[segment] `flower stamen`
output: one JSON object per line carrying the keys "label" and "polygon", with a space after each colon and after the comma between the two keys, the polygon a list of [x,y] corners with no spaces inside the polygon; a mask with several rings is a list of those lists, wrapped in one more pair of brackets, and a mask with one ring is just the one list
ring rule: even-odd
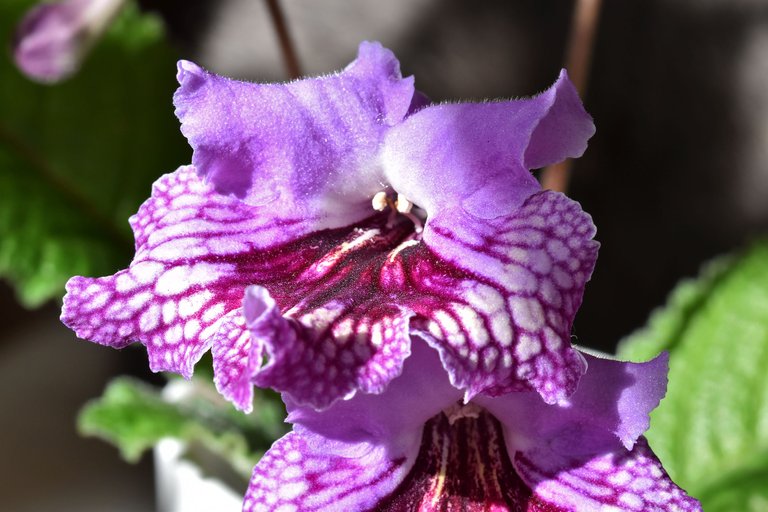
{"label": "flower stamen", "polygon": [[420,235],[423,231],[423,220],[413,213],[414,204],[402,194],[398,193],[397,198],[393,200],[391,196],[385,191],[379,191],[373,197],[371,203],[374,210],[382,212],[388,207],[392,210],[386,226],[391,228],[394,224],[398,214],[402,215],[409,219],[414,225],[414,231],[416,235]]}

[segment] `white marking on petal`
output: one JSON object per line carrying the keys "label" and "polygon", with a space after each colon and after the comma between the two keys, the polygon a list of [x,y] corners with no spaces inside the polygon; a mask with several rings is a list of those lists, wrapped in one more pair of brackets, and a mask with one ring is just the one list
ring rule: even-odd
{"label": "white marking on petal", "polygon": [[478,347],[485,346],[489,341],[489,336],[484,324],[482,317],[472,308],[465,306],[454,305],[453,310],[458,316],[464,329],[473,343]]}
{"label": "white marking on petal", "polygon": [[183,333],[182,326],[177,324],[171,327],[165,334],[164,339],[167,344],[174,345],[180,342],[182,338]]}
{"label": "white marking on petal", "polygon": [[465,282],[462,287],[466,290],[462,295],[474,309],[490,315],[500,310],[504,307],[504,298],[497,290],[490,286],[481,283]]}
{"label": "white marking on petal", "polygon": [[161,264],[153,261],[144,261],[134,264],[130,269],[130,273],[138,283],[144,285],[155,281],[165,267]]}
{"label": "white marking on petal", "polygon": [[392,263],[400,252],[409,247],[419,244],[419,240],[408,240],[400,244],[394,249],[390,253],[389,258],[389,262]]}
{"label": "white marking on petal", "polygon": [[515,353],[522,362],[526,361],[539,353],[541,346],[540,341],[534,337],[523,333],[515,350]]}
{"label": "white marking on petal", "polygon": [[460,328],[458,324],[451,315],[446,312],[442,310],[438,310],[433,313],[434,318],[438,321],[443,331],[446,335],[452,335],[460,333]]}
{"label": "white marking on petal", "polygon": [[513,333],[511,323],[506,311],[497,314],[491,317],[491,330],[496,341],[503,346],[510,346],[513,340]]}
{"label": "white marking on petal", "polygon": [[205,262],[200,262],[190,266],[177,266],[165,271],[159,278],[155,286],[155,290],[159,295],[170,296],[179,294],[188,290],[191,286],[208,284],[217,280],[223,275],[229,274],[232,270],[232,265],[217,264],[213,264]]}
{"label": "white marking on petal", "polygon": [[143,307],[152,297],[151,292],[142,292],[135,295],[128,299],[128,306],[134,311],[136,311]]}
{"label": "white marking on petal", "polygon": [[99,294],[93,299],[89,302],[84,305],[89,310],[98,309],[105,305],[111,294],[109,291],[104,291]]}
{"label": "white marking on petal", "polygon": [[195,319],[192,319],[185,324],[184,329],[184,338],[188,340],[193,340],[198,333],[200,332],[201,326],[199,321]]}
{"label": "white marking on petal", "polygon": [[139,285],[134,280],[128,271],[118,274],[115,280],[115,288],[117,292],[124,293],[129,292],[135,289]]}
{"label": "white marking on petal", "polygon": [[545,345],[547,349],[553,352],[559,350],[562,345],[562,339],[548,326],[544,328],[543,334]]}
{"label": "white marking on petal", "polygon": [[213,297],[213,293],[209,290],[203,290],[192,295],[184,297],[179,301],[178,313],[181,318],[188,318],[196,313]]}
{"label": "white marking on petal", "polygon": [[174,302],[169,300],[164,303],[162,308],[163,322],[166,324],[170,324],[175,320],[177,312],[177,306]]}
{"label": "white marking on petal", "polygon": [[211,306],[206,309],[202,316],[202,322],[208,323],[213,321],[222,316],[225,310],[225,305],[223,302],[219,302]]}
{"label": "white marking on petal", "polygon": [[516,323],[526,330],[537,331],[543,327],[545,323],[545,319],[544,312],[540,304],[534,299],[513,296],[508,299],[510,309]]}

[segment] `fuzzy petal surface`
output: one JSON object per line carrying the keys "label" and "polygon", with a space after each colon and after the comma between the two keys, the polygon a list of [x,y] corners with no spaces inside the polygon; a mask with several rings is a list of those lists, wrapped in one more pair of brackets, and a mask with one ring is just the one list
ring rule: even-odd
{"label": "fuzzy petal surface", "polygon": [[433,105],[419,111],[391,130],[387,137],[382,156],[387,178],[393,188],[426,210],[429,216],[460,204],[467,213],[478,217],[490,218],[511,213],[541,187],[528,170],[582,155],[586,148],[587,141],[595,132],[594,124],[582,105],[574,86],[563,71],[557,81],[545,92],[532,98],[482,103],[465,103]]}
{"label": "fuzzy petal surface", "polygon": [[379,147],[387,130],[402,120],[410,109],[414,94],[413,77],[402,78],[397,60],[392,52],[375,43],[364,42],[360,45],[358,57],[343,71],[333,75],[281,84],[260,84],[235,81],[208,72],[191,62],[181,61],[178,67],[179,88],[174,96],[176,113],[182,124],[181,128],[193,149],[193,165],[220,192],[233,195],[250,204],[270,204],[270,208],[284,212],[297,211],[305,218],[316,217],[316,229],[345,226],[371,215],[370,200],[381,189],[382,171],[378,159]]}
{"label": "fuzzy petal surface", "polygon": [[[546,444],[568,432],[576,426],[582,426],[604,434],[606,438],[622,443],[626,449],[631,449],[636,441],[649,427],[649,414],[659,403],[666,393],[668,355],[664,353],[649,362],[633,363],[606,359],[583,353],[588,368],[576,392],[566,399],[556,404],[546,404],[534,393],[513,393],[495,398],[480,396],[474,401],[487,409],[503,423],[509,431],[508,438],[510,452],[532,444]],[[598,447],[604,444],[603,440],[597,439]],[[568,444],[563,444],[563,450],[568,450]],[[520,421],[521,416],[526,417],[525,421]]]}
{"label": "fuzzy petal surface", "polygon": [[412,352],[406,360],[401,374],[391,382],[382,394],[357,393],[354,397],[336,402],[326,411],[317,411],[313,408],[298,405],[289,397],[284,397],[289,414],[286,421],[330,438],[350,443],[366,441],[386,444],[392,452],[400,455],[410,446],[399,441],[403,436],[409,440],[414,431],[419,431],[428,419],[462,398],[462,392],[450,384],[447,374],[441,363],[437,352],[416,336],[412,344]]}
{"label": "fuzzy petal surface", "polygon": [[391,458],[383,447],[364,443],[352,444],[337,442],[310,432],[293,431],[277,441],[256,465],[244,501],[243,512],[263,512],[280,511],[311,512],[368,511],[394,489],[407,473],[418,451],[419,434],[414,435],[412,442],[414,446],[412,458]]}

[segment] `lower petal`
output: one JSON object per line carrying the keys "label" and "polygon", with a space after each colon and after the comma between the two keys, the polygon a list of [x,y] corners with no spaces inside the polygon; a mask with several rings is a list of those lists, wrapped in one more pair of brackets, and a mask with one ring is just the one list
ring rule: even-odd
{"label": "lower petal", "polygon": [[586,366],[582,357],[571,347],[570,337],[572,322],[595,264],[599,244],[592,239],[595,229],[590,217],[573,201],[561,194],[547,191],[533,195],[514,213],[493,219],[481,219],[468,214],[459,207],[444,211],[429,220],[424,232],[424,244],[443,261],[439,279],[432,276],[426,284],[443,300],[423,315],[431,319],[428,329],[440,343],[443,357],[456,385],[467,389],[469,398],[481,393],[497,396],[512,391],[535,389],[549,404],[561,400],[573,393]]}
{"label": "lower petal", "polygon": [[73,277],[68,283],[61,318],[79,337],[117,348],[139,341],[146,345],[151,369],[155,371],[173,371],[189,377],[196,362],[211,346],[224,316],[241,308],[243,293],[247,285],[289,279],[333,246],[332,237],[312,243],[294,243],[310,231],[312,219],[297,217],[281,217],[269,209],[248,206],[236,200],[216,193],[198,177],[192,167],[183,167],[173,173],[163,176],[154,185],[152,195],[130,220],[136,241],[136,255],[129,268],[114,275],[100,278]]}
{"label": "lower petal", "polygon": [[[675,512],[702,511],[701,505],[672,482],[645,440],[641,438],[631,451],[627,451],[615,440],[606,443],[601,451],[566,455],[553,446],[542,446],[516,453],[512,460],[518,472],[538,497],[544,501],[557,504],[568,510],[597,510],[607,512],[636,511],[641,512]],[[591,435],[582,431],[577,435],[559,443],[567,442],[574,448]],[[592,439],[587,443],[592,446]]]}
{"label": "lower petal", "polygon": [[[254,373],[253,382],[262,387],[269,387],[288,394],[297,404],[308,404],[318,409],[325,409],[338,399],[352,396],[358,391],[377,394],[383,392],[389,382],[401,373],[403,362],[410,354],[410,338],[408,332],[408,319],[397,307],[390,305],[370,305],[366,307],[341,301],[332,301],[313,308],[305,309],[299,314],[289,312],[285,319],[274,306],[270,309],[266,302],[273,301],[265,289],[254,286],[248,288],[244,302],[244,308],[254,342],[264,346],[268,359],[267,364]],[[273,313],[268,321],[248,317],[250,310],[260,311],[266,309]]]}
{"label": "lower petal", "polygon": [[253,388],[250,377],[254,371],[253,367],[261,354],[261,346],[252,342],[250,334],[245,325],[245,319],[240,310],[236,309],[226,315],[222,320],[220,328],[213,338],[211,350],[214,373],[214,381],[218,391],[239,409],[247,413],[252,412]]}
{"label": "lower petal", "polygon": [[418,452],[420,432],[416,430],[411,437],[409,449],[400,454],[389,454],[385,447],[363,443],[353,444],[337,442],[305,430],[298,430],[288,434],[276,442],[256,466],[246,495],[243,508],[243,512],[265,512],[269,511],[290,512],[314,512],[361,511],[370,509],[385,496],[394,490],[408,472]]}

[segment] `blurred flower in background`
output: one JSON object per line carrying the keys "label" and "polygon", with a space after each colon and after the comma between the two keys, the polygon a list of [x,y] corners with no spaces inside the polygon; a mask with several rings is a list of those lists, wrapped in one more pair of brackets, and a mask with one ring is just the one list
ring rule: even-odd
{"label": "blurred flower in background", "polygon": [[26,14],[19,24],[13,42],[13,53],[16,64],[30,79],[46,83],[53,83],[67,78],[76,72],[88,52],[104,33],[126,2],[126,0],[63,0],[55,3],[44,3],[35,7]]}

